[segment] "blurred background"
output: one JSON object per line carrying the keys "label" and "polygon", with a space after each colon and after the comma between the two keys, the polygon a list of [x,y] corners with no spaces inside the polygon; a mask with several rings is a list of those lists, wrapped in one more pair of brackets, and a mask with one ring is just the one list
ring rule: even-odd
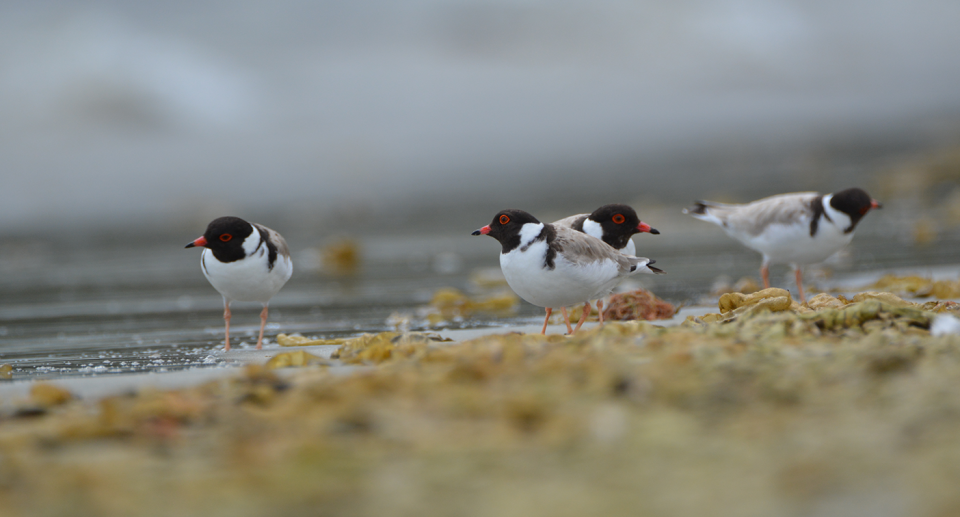
{"label": "blurred background", "polygon": [[794,189],[832,190],[854,172],[869,172],[906,153],[955,143],[960,132],[960,4],[952,0],[874,1],[858,0],[612,1],[455,0],[278,2],[174,1],[3,2],[0,11],[0,232],[9,233],[204,221],[226,212],[264,218],[328,217],[358,211],[380,221],[415,206],[484,207],[485,218],[506,205],[531,207],[578,200],[586,203],[609,199],[687,201],[720,193],[744,199]]}
{"label": "blurred background", "polygon": [[[755,275],[760,259],[711,226],[680,215],[679,208],[697,198],[742,202],[777,193],[862,186],[887,206],[861,223],[853,249],[838,263],[849,270],[954,263],[960,220],[960,30],[960,4],[954,0],[821,0],[645,1],[427,0],[346,2],[167,1],[2,2],[0,11],[0,351],[62,349],[72,338],[78,347],[122,347],[137,343],[212,345],[221,326],[219,297],[200,275],[196,250],[182,250],[215,216],[236,215],[278,229],[294,251],[295,276],[272,304],[271,323],[318,332],[377,330],[389,315],[423,302],[442,284],[465,287],[470,270],[497,265],[497,243],[468,236],[503,207],[524,208],[547,221],[611,202],[629,202],[663,235],[638,237],[638,248],[670,273],[658,293],[679,302],[705,293],[718,275]],[[354,238],[362,265],[352,281],[324,275],[319,261],[328,240]],[[786,269],[773,273],[789,287]]]}

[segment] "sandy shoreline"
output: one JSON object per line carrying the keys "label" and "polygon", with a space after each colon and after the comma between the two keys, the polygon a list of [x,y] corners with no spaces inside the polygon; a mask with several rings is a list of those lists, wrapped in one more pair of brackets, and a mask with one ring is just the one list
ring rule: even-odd
{"label": "sandy shoreline", "polygon": [[[723,296],[724,315],[711,315],[692,325],[678,325],[691,314],[717,311],[712,307],[689,307],[667,322],[615,322],[565,337],[557,324],[542,338],[537,325],[438,332],[452,341],[441,344],[421,334],[378,334],[336,345],[237,350],[221,354],[230,366],[160,374],[108,375],[49,382],[81,398],[47,386],[13,412],[0,412],[0,506],[18,515],[417,515],[425,508],[438,515],[590,515],[713,515],[734,517],[780,515],[863,515],[843,509],[876,508],[877,487],[884,487],[885,504],[905,509],[890,515],[953,515],[960,504],[955,487],[960,398],[953,386],[960,373],[960,336],[931,334],[931,323],[943,313],[957,314],[956,303],[908,303],[888,293],[862,293],[855,297],[818,296],[802,309],[780,288],[747,295]],[[270,369],[261,365],[277,353],[305,351],[328,358],[336,349],[339,359],[301,368]],[[23,399],[34,381],[2,385],[5,405]],[[810,508],[839,508],[825,514]]]}
{"label": "sandy shoreline", "polygon": [[[66,389],[82,399],[93,400],[108,396],[148,389],[163,390],[192,387],[212,380],[226,378],[238,374],[243,366],[250,364],[264,364],[271,358],[281,353],[302,350],[316,356],[328,359],[340,347],[336,345],[297,347],[283,347],[272,342],[262,350],[234,349],[228,352],[220,351],[214,353],[227,364],[215,367],[197,368],[160,373],[156,372],[109,374],[85,377],[66,377],[59,379],[40,379],[18,380],[0,383],[0,411],[13,407],[28,397],[31,386],[39,382],[53,383]],[[890,270],[878,270],[848,274],[825,282],[821,287],[853,292],[875,281],[885,274],[917,275],[937,280],[960,278],[960,264],[944,266],[931,266]],[[451,339],[452,344],[490,335],[502,335],[514,333],[537,334],[542,329],[539,324],[470,329],[451,329],[436,331],[441,337]],[[673,318],[650,322],[656,325],[665,327],[678,325],[689,316],[698,316],[717,311],[716,306],[699,305],[682,307]],[[547,330],[547,334],[565,334],[565,327],[560,324],[550,324]],[[331,371],[351,371],[357,367],[344,365],[334,359]],[[595,322],[588,322],[582,328],[587,331],[599,324]],[[281,376],[292,369],[278,369]]]}
{"label": "sandy shoreline", "polygon": [[[195,368],[162,373],[154,372],[115,374],[107,374],[85,377],[66,377],[59,379],[38,379],[18,380],[0,383],[0,411],[14,406],[28,397],[30,389],[34,384],[42,382],[54,384],[68,390],[81,399],[92,400],[108,396],[148,389],[165,390],[192,387],[209,381],[237,375],[242,367],[249,364],[264,364],[271,358],[281,353],[302,350],[310,354],[327,359],[338,349],[338,345],[307,346],[301,347],[283,347],[273,343],[265,346],[263,350],[235,349],[228,352],[220,350],[214,353],[220,358],[226,360],[227,364],[215,367]],[[451,339],[450,343],[457,343],[489,335],[501,335],[515,333],[538,334],[542,328],[539,324],[471,329],[453,329],[436,331],[441,337]],[[682,307],[672,319],[651,322],[656,325],[665,326],[677,325],[692,315],[696,316],[717,311],[714,306]],[[347,372],[355,370],[356,366],[344,365],[334,359],[331,370]],[[563,324],[550,324],[547,330],[547,334],[564,334],[566,330]],[[586,331],[599,325],[596,321],[583,324],[582,330]],[[277,369],[280,376],[293,369]]]}

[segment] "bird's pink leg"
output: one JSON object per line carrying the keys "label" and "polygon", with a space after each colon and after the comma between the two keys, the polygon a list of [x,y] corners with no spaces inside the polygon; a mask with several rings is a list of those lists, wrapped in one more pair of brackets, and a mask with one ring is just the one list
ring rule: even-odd
{"label": "bird's pink leg", "polygon": [[580,320],[574,329],[573,333],[577,332],[590,314],[591,306],[589,300],[585,305]]}
{"label": "bird's pink leg", "polygon": [[802,284],[802,269],[798,267],[795,271],[797,285],[798,287],[800,300],[802,304],[806,304],[805,296]]}
{"label": "bird's pink leg", "polygon": [[257,344],[256,349],[261,351],[262,347],[262,341],[266,322],[268,313],[268,306],[264,305],[263,309],[260,315],[261,321],[260,330]]}
{"label": "bird's pink leg", "polygon": [[230,307],[230,303],[225,300],[224,318],[225,322],[225,351],[230,351],[230,342],[229,333],[231,314]]}
{"label": "bird's pink leg", "polygon": [[761,274],[762,282],[763,280],[764,289],[770,288],[769,277],[769,269],[767,264],[763,263],[760,270]]}
{"label": "bird's pink leg", "polygon": [[546,312],[546,314],[543,327],[541,334],[545,335],[546,330],[550,315],[552,314],[552,308],[547,307],[549,308],[545,308]]}
{"label": "bird's pink leg", "polygon": [[604,322],[603,311],[603,303],[601,299],[598,299],[596,303],[599,315],[599,319],[601,326],[602,326]]}
{"label": "bird's pink leg", "polygon": [[573,332],[569,319],[568,313],[565,307],[562,307],[561,310],[567,329],[569,335]]}

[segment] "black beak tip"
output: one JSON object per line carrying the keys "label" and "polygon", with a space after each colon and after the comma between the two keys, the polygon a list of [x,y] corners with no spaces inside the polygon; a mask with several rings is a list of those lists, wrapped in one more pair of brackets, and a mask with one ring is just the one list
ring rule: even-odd
{"label": "black beak tip", "polygon": [[480,230],[475,230],[470,234],[474,236],[481,235],[481,234]]}
{"label": "black beak tip", "polygon": [[185,250],[186,249],[190,248],[195,247],[195,244],[192,242],[185,246]]}
{"label": "black beak tip", "polygon": [[659,235],[660,233],[660,231],[654,228],[651,228],[649,232],[650,233],[655,235]]}

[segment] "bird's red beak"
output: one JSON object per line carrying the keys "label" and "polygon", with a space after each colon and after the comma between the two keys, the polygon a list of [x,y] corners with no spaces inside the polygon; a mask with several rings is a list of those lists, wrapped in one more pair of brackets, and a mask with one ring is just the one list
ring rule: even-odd
{"label": "bird's red beak", "polygon": [[207,245],[207,241],[203,235],[185,246],[185,248],[200,247],[204,247]]}
{"label": "bird's red beak", "polygon": [[489,225],[487,225],[473,232],[472,235],[486,235],[490,233],[491,229]]}
{"label": "bird's red beak", "polygon": [[643,233],[659,234],[660,232],[649,225],[641,221],[637,227],[637,231]]}
{"label": "bird's red beak", "polygon": [[882,204],[875,200],[871,200],[871,208],[874,209],[878,209],[882,208]]}

